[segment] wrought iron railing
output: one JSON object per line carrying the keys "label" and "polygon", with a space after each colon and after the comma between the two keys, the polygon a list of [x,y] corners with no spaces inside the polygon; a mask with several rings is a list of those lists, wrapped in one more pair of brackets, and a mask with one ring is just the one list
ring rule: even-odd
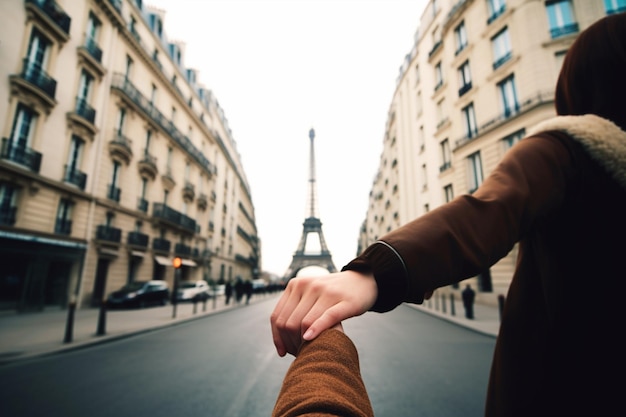
{"label": "wrought iron railing", "polygon": [[75,185],[81,189],[81,190],[85,190],[87,176],[85,173],[78,171],[75,167],[71,166],[65,165],[65,172],[64,181]]}
{"label": "wrought iron railing", "polygon": [[26,0],[26,3],[35,5],[38,9],[42,10],[59,28],[67,34],[69,34],[71,19],[69,15],[53,0]]}
{"label": "wrought iron railing", "polygon": [[23,58],[23,68],[20,77],[31,84],[37,87],[52,99],[56,98],[55,97],[57,82],[44,71],[39,64],[30,62],[28,58]]}
{"label": "wrought iron railing", "polygon": [[24,166],[35,172],[39,172],[41,162],[42,154],[31,149],[31,148],[24,146],[19,146],[6,138],[2,138],[2,147],[0,151],[0,158],[9,160]]}

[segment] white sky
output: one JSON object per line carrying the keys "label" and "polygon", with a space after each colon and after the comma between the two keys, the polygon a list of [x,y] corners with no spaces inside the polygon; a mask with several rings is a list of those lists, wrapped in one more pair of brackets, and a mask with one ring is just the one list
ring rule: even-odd
{"label": "white sky", "polygon": [[395,81],[404,57],[411,49],[414,35],[427,0],[148,0],[144,2],[165,10],[164,30],[170,40],[180,40],[186,43],[184,66],[199,70],[199,81],[214,92],[227,118],[239,151],[251,190],[262,251],[263,270],[283,276],[299,243],[306,210],[310,128],[316,129],[315,149],[319,212],[325,239],[338,270],[356,256],[358,233],[366,214],[370,189],[379,163],[388,111],[395,89]]}

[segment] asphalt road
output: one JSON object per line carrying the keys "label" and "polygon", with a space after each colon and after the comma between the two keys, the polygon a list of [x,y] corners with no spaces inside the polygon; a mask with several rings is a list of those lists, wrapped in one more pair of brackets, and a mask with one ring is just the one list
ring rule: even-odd
{"label": "asphalt road", "polygon": [[[276,299],[270,299],[169,328],[81,350],[0,367],[0,415],[4,417],[56,416],[69,417],[130,416],[134,417],[185,416],[242,417],[269,416],[291,358],[278,358],[272,345],[268,319]],[[377,417],[427,416],[482,416],[489,367],[495,339],[475,333],[405,306],[385,314],[369,313],[346,322],[344,326],[359,350],[363,377]]]}

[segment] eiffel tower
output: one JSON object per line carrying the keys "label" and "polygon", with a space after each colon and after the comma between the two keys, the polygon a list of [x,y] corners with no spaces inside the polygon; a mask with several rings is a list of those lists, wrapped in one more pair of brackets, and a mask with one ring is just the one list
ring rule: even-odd
{"label": "eiffel tower", "polygon": [[[309,130],[310,145],[309,176],[307,206],[308,217],[304,219],[303,228],[303,233],[290,265],[286,272],[284,278],[289,279],[295,277],[300,270],[309,266],[317,266],[325,268],[331,273],[336,272],[335,266],[333,262],[331,254],[327,247],[322,230],[322,225],[317,212],[317,192],[315,174],[315,165],[314,142],[315,133],[313,128]],[[319,239],[319,244],[320,252],[315,252],[305,251],[308,237],[314,233]]]}

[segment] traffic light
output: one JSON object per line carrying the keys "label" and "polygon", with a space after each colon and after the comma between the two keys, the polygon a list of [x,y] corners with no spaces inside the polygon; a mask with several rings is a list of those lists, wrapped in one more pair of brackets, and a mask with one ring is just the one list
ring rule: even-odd
{"label": "traffic light", "polygon": [[174,267],[175,268],[177,269],[181,267],[182,265],[182,259],[179,257],[174,257],[172,262]]}

